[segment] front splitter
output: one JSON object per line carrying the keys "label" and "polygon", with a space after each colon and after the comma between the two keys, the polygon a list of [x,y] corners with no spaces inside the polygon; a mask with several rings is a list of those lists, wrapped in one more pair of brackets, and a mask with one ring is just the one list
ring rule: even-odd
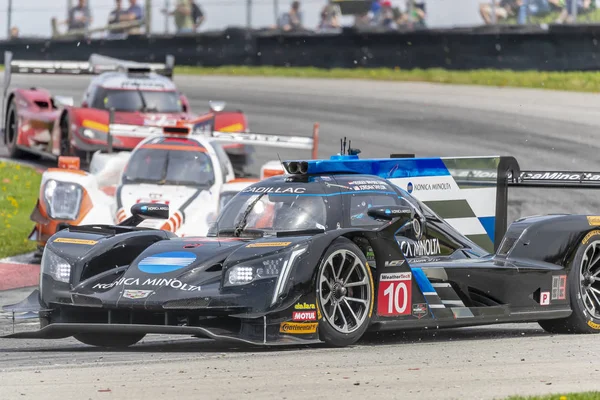
{"label": "front splitter", "polygon": [[79,333],[113,334],[175,334],[195,336],[223,342],[240,343],[257,346],[288,346],[314,344],[322,343],[321,341],[312,339],[305,339],[288,336],[282,336],[275,340],[269,340],[255,341],[229,335],[219,334],[205,328],[200,327],[127,324],[54,323],[36,331],[30,331],[11,334],[1,337],[8,339],[58,339],[67,338]]}

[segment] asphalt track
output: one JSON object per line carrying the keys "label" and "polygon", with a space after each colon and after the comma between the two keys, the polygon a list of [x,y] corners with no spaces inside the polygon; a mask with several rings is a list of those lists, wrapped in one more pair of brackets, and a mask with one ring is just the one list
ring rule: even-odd
{"label": "asphalt track", "polygon": [[[0,399],[25,398],[120,398],[143,399],[150,397],[185,398],[361,398],[372,395],[384,398],[499,398],[507,395],[600,389],[599,339],[596,335],[564,336],[547,335],[535,323],[368,337],[352,348],[239,349],[187,338],[149,336],[142,343],[124,352],[103,351],[81,345],[73,340],[43,341],[35,340],[17,341],[0,339]],[[176,77],[176,81],[187,93],[194,109],[201,110],[210,99],[227,101],[229,106],[246,111],[253,132],[310,134],[313,121],[321,122],[320,157],[326,157],[339,150],[339,139],[346,135],[365,157],[387,157],[390,153],[413,152],[421,156],[484,155],[514,155],[524,169],[600,170],[599,154],[600,98],[592,94],[403,83],[215,77]],[[524,190],[511,195],[512,217],[551,212],[600,212],[596,191]],[[43,85],[57,94],[74,96],[78,101],[88,79],[68,77],[17,79],[15,85]],[[0,305],[25,297],[26,291],[0,293]],[[259,150],[257,163],[278,157],[274,150]],[[280,151],[281,159],[301,157],[307,154]],[[7,319],[0,323],[0,331],[10,329]]]}

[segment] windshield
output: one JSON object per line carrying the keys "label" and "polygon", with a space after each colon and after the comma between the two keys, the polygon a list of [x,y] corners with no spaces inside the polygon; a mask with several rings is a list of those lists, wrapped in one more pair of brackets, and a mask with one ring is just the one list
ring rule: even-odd
{"label": "windshield", "polygon": [[320,196],[292,196],[262,193],[257,195],[250,193],[241,193],[228,203],[211,230],[211,234],[216,234],[218,229],[219,235],[235,235],[236,229],[240,229],[237,236],[246,231],[258,230],[273,233],[277,232],[313,229],[326,229],[327,210],[326,197]]}
{"label": "windshield", "polygon": [[227,191],[221,193],[219,204],[219,210],[221,210],[240,192],[236,191]]}
{"label": "windshield", "polygon": [[206,186],[208,187],[215,183],[215,177],[212,163],[209,157],[206,153],[197,151],[174,150],[159,148],[145,148],[143,147],[134,152],[130,160],[124,173],[123,180],[124,183],[149,183],[171,185]]}
{"label": "windshield", "polygon": [[167,113],[177,113],[183,111],[183,107],[177,92],[173,91],[139,90],[107,89],[103,88],[99,88],[94,100],[93,108],[103,109],[108,110],[114,107],[116,111],[129,112],[140,111],[144,112]]}

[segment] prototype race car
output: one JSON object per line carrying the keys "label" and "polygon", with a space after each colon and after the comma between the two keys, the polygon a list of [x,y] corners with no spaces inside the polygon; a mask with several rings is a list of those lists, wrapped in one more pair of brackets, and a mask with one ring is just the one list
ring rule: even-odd
{"label": "prototype race car", "polygon": [[[167,132],[144,139],[132,152],[97,152],[93,155],[89,173],[79,169],[79,158],[59,157],[59,168],[51,168],[43,173],[40,186],[39,198],[30,218],[36,224],[29,239],[37,241],[39,249],[43,249],[49,237],[70,225],[117,224],[130,217],[130,208],[136,203],[163,203],[169,205],[171,213],[167,221],[151,220],[144,221],[140,226],[172,231],[181,236],[204,236],[219,211],[232,196],[247,186],[264,178],[284,173],[280,161],[271,161],[261,167],[261,176],[254,178],[236,178],[232,165],[222,146],[220,139],[189,134],[185,129],[180,132],[171,132],[166,128]],[[313,148],[316,137],[313,130],[313,137],[262,135],[258,138],[244,139],[244,135],[236,136],[237,142],[273,146],[283,146],[300,150]]]}
{"label": "prototype race car", "polygon": [[547,215],[519,219],[506,228],[507,193],[509,186],[599,187],[600,173],[521,171],[516,159],[509,157],[359,159],[355,152],[342,153],[327,160],[284,162],[287,173],[247,186],[225,206],[206,238],[177,238],[172,232],[137,227],[143,220],[168,218],[168,204],[135,204],[130,218],[114,226],[81,226],[64,229],[51,238],[43,254],[40,288],[22,303],[4,308],[14,312],[38,310],[41,329],[34,332],[16,332],[7,338],[63,338],[72,336],[84,343],[99,346],[129,346],[151,333],[180,334],[263,345],[311,343],[323,342],[335,346],[352,345],[368,331],[439,328],[536,321],[547,331],[566,333],[600,333],[600,216],[572,215]]}
{"label": "prototype race car", "polygon": [[[144,64],[115,59],[95,54],[91,56],[88,62],[52,61],[30,61],[12,60],[11,52],[5,52],[5,59],[3,123],[4,141],[12,158],[21,158],[26,152],[53,158],[60,156],[79,156],[87,163],[95,151],[111,147],[117,150],[131,150],[146,137],[162,133],[163,126],[174,126],[182,123],[196,134],[211,134],[215,132],[248,132],[246,116],[240,111],[225,111],[225,102],[210,102],[210,112],[198,115],[193,114],[186,96],[180,92],[172,80],[174,64],[174,57],[168,56],[165,64]],[[97,75],[90,82],[84,93],[80,106],[74,106],[74,99],[62,96],[53,96],[45,89],[33,87],[15,89],[9,92],[11,77],[14,73],[25,74],[36,74]],[[252,150],[239,143],[230,143],[224,145],[237,171],[241,171],[250,162],[248,158]]]}

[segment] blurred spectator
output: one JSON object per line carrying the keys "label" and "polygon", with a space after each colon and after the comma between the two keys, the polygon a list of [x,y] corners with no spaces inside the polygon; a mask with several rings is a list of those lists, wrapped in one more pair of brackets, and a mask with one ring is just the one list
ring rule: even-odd
{"label": "blurred spectator", "polygon": [[88,6],[86,0],[78,0],[78,4],[69,10],[68,19],[66,22],[68,26],[68,31],[70,31],[89,28],[92,21],[92,16]]}
{"label": "blurred spectator", "polygon": [[192,11],[193,27],[194,31],[198,31],[197,30],[204,21],[205,17],[204,13],[200,7],[196,2],[192,2]]}
{"label": "blurred spectator", "polygon": [[292,31],[299,30],[303,29],[303,16],[300,10],[300,1],[294,1],[291,6],[290,10],[281,16],[278,22],[278,28],[279,28],[285,31]]}
{"label": "blurred spectator", "polygon": [[422,28],[426,28],[426,7],[425,0],[407,0],[412,2],[412,10],[411,8],[412,23],[413,27]]}
{"label": "blurred spectator", "polygon": [[[505,20],[512,16],[516,15],[518,9],[520,5],[520,0],[493,0],[495,4],[495,11],[496,21]],[[487,25],[493,23],[492,16],[492,3],[480,3],[480,15],[484,20]]]}
{"label": "blurred spectator", "polygon": [[561,4],[561,0],[520,0],[519,14],[518,15],[517,22],[520,24],[526,24],[528,16],[537,16],[537,17],[546,15],[553,11],[553,9],[560,9]]}
{"label": "blurred spectator", "polygon": [[12,26],[10,32],[10,39],[15,39],[19,37],[19,30],[16,26]]}
{"label": "blurred spectator", "polygon": [[385,0],[380,3],[380,8],[376,14],[374,18],[374,23],[378,26],[384,27],[388,29],[396,29],[397,27],[394,16],[394,13],[392,9],[392,4],[390,0]]}
{"label": "blurred spectator", "polygon": [[333,0],[329,0],[328,4],[324,6],[321,12],[319,26],[317,27],[321,30],[326,30],[337,29],[341,28],[341,23],[340,19],[342,13],[339,5],[333,3]]}
{"label": "blurred spectator", "polygon": [[[109,25],[118,23],[124,21],[128,19],[128,11],[122,8],[122,0],[115,0],[115,9],[110,12],[108,20]],[[108,30],[108,37],[112,39],[122,38],[126,38],[127,29],[115,29],[113,28]]]}
{"label": "blurred spectator", "polygon": [[[144,12],[141,6],[137,4],[137,0],[129,0],[130,7],[127,11],[127,15],[125,20],[144,22]],[[129,34],[141,34],[141,27],[131,28],[128,31]]]}
{"label": "blurred spectator", "polygon": [[[565,22],[570,23],[574,23],[576,18],[573,14],[573,0],[566,0],[564,9],[561,13],[556,22],[561,24]],[[592,5],[592,0],[575,0],[577,8],[577,14],[584,14],[590,10]]]}
{"label": "blurred spectator", "polygon": [[176,30],[177,34],[188,33],[192,33],[194,29],[193,10],[193,4],[192,0],[177,0],[176,9],[170,12],[167,10],[163,9],[163,13],[173,16],[175,20]]}

